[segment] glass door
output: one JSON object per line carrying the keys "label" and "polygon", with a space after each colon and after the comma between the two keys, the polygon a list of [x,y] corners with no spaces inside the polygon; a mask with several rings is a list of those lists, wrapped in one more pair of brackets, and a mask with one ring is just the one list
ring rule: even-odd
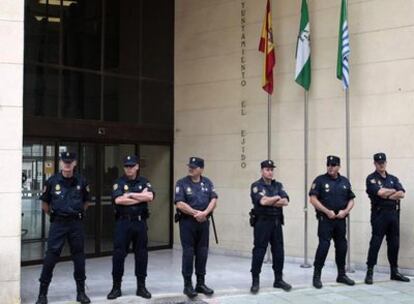
{"label": "glass door", "polygon": [[85,214],[84,224],[85,226],[85,253],[92,254],[99,252],[99,247],[98,238],[96,238],[96,232],[98,228],[98,223],[97,218],[99,218],[98,209],[99,201],[97,194],[99,190],[98,183],[99,169],[97,160],[98,156],[98,145],[89,143],[81,143],[80,148],[78,166],[79,172],[87,181],[89,185],[91,199]]}
{"label": "glass door", "polygon": [[50,176],[54,174],[56,165],[55,156],[55,147],[53,143],[28,142],[23,145],[22,180],[22,230],[21,228],[22,242],[21,259],[24,261],[41,259],[44,254],[46,238],[49,228],[49,224],[44,213],[41,208],[41,203],[39,199],[45,182]]}
{"label": "glass door", "polygon": [[172,230],[170,217],[172,209],[171,193],[170,192],[171,178],[170,165],[171,161],[170,146],[147,145],[140,145],[139,147],[141,160],[141,167],[140,174],[149,179],[154,188],[156,194],[153,202],[149,204],[150,216],[148,223],[148,229],[149,247],[169,246],[171,237],[170,233]]}
{"label": "glass door", "polygon": [[[129,154],[138,154],[140,158],[140,174],[148,178],[153,185],[156,193],[155,201],[149,205],[151,216],[148,222],[149,247],[156,248],[167,248],[171,246],[172,234],[172,227],[171,216],[172,212],[171,195],[171,147],[159,145],[117,144],[108,144],[59,141],[25,140],[23,148],[22,181],[22,248],[21,259],[24,264],[38,263],[44,258],[49,227],[49,217],[42,211],[40,197],[45,181],[60,170],[59,165],[59,153],[64,152],[74,152],[78,154],[77,174],[81,174],[89,183],[91,194],[91,201],[84,220],[86,238],[85,243],[85,253],[89,256],[97,256],[111,254],[113,247],[113,234],[115,222],[111,197],[114,181],[124,174],[123,167],[123,158]],[[65,245],[61,257],[67,260],[70,256],[69,246]]]}
{"label": "glass door", "polygon": [[101,227],[100,232],[101,252],[111,252],[113,249],[113,234],[115,222],[114,213],[111,197],[114,181],[118,178],[123,175],[123,160],[126,155],[136,153],[136,146],[131,144],[116,144],[112,145],[104,145],[102,153],[103,167],[103,171],[101,175],[100,201]]}

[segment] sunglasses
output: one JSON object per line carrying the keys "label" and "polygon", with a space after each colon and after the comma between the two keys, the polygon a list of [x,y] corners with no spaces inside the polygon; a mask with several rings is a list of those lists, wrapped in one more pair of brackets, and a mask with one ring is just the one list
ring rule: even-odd
{"label": "sunglasses", "polygon": [[131,168],[135,167],[135,165],[124,165],[124,168]]}

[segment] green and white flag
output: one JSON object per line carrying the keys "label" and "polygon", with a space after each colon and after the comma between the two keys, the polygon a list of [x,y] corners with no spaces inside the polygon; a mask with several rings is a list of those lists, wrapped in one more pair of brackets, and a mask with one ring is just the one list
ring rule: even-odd
{"label": "green and white flag", "polygon": [[306,0],[302,0],[301,11],[301,16],[299,32],[297,43],[296,54],[296,60],[295,81],[300,85],[306,90],[309,90],[311,82],[311,61],[310,54],[311,56],[310,39],[310,28],[308,8]]}
{"label": "green and white flag", "polygon": [[350,50],[349,33],[348,24],[347,5],[346,0],[342,0],[341,7],[340,19],[339,28],[338,47],[337,64],[337,78],[342,81],[344,89],[349,89],[350,73],[349,64]]}

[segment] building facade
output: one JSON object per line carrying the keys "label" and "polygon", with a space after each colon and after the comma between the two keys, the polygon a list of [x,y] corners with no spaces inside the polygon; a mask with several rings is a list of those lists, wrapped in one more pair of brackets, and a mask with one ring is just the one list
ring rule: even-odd
{"label": "building facade", "polygon": [[[211,243],[212,251],[250,256],[252,245],[252,230],[247,221],[250,208],[249,185],[259,177],[259,162],[267,157],[267,96],[261,88],[262,54],[257,51],[266,0],[177,0],[173,1],[59,0],[3,0],[0,4],[0,39],[2,47],[0,51],[0,195],[0,296],[5,303],[18,303],[20,295],[20,266],[40,262],[44,252],[49,223],[37,199],[46,178],[58,171],[58,153],[62,151],[78,152],[79,158],[78,170],[90,180],[93,200],[87,216],[87,255],[91,257],[111,254],[111,228],[113,219],[109,196],[112,180],[121,173],[120,161],[125,153],[141,154],[143,174],[151,179],[157,192],[157,200],[151,209],[150,244],[153,249],[179,247],[178,227],[172,223],[173,209],[171,202],[173,181],[185,174],[188,157],[194,155],[206,158],[205,172],[214,182],[220,197],[215,217],[219,235],[219,245]],[[365,177],[373,171],[372,154],[381,151],[387,153],[389,159],[388,170],[400,178],[407,191],[406,198],[402,201],[400,267],[413,272],[414,242],[411,220],[414,215],[413,198],[414,118],[414,22],[412,16],[414,5],[412,0],[350,0],[348,5],[351,46],[350,122],[350,163],[346,164],[345,95],[340,82],[335,78],[340,0],[309,0],[312,52],[312,84],[309,93],[309,185],[315,176],[325,172],[325,155],[336,154],[342,158],[342,174],[349,168],[350,179],[357,197],[350,221],[350,256],[352,265],[364,267],[371,231],[369,220],[370,206],[365,190]],[[276,175],[290,195],[291,202],[285,213],[285,253],[291,260],[304,261],[304,206],[306,198],[304,179],[304,92],[294,81],[296,37],[299,31],[300,0],[272,0],[273,32],[276,46],[275,91],[272,97],[271,158],[277,162]],[[308,208],[308,256],[311,263],[317,245],[316,226],[313,210]],[[383,246],[378,263],[387,267],[386,251]],[[69,258],[66,251],[61,258]]]}

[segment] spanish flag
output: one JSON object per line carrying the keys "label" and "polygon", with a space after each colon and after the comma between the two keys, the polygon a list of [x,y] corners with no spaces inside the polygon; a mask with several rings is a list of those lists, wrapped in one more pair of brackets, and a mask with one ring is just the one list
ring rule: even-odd
{"label": "spanish flag", "polygon": [[267,0],[266,13],[264,18],[260,40],[259,47],[259,51],[265,54],[264,60],[263,77],[262,84],[263,82],[263,89],[269,94],[273,94],[273,68],[275,65],[276,59],[274,49],[272,27],[272,18],[271,13],[270,0]]}

